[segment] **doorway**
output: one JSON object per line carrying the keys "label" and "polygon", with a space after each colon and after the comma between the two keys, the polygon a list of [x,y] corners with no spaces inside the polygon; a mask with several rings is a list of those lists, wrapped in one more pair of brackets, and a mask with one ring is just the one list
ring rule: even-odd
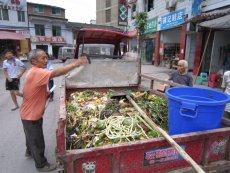
{"label": "doorway", "polygon": [[48,53],[48,45],[36,45],[36,49],[41,49]]}
{"label": "doorway", "polygon": [[58,57],[58,51],[60,47],[63,47],[61,46],[54,46],[53,44],[52,48],[53,56],[56,60]]}
{"label": "doorway", "polygon": [[152,64],[154,60],[153,53],[154,55],[155,45],[155,39],[146,39],[146,41],[145,39],[141,45],[141,53],[142,63],[145,64]]}

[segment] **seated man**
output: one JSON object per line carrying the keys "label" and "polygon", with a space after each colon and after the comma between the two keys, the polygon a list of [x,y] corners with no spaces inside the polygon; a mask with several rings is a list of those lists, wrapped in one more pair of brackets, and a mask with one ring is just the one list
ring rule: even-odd
{"label": "seated man", "polygon": [[174,81],[172,82],[177,83],[183,85],[189,86],[193,86],[193,79],[191,75],[189,74],[188,73],[188,64],[186,60],[180,60],[178,63],[178,70],[176,72],[172,73],[170,77],[169,76],[169,80]]}

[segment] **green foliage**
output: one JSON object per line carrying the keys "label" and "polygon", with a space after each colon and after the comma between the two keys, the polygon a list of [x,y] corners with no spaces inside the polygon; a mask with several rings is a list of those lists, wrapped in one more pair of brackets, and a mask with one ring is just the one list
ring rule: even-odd
{"label": "green foliage", "polygon": [[69,103],[67,103],[66,108],[67,111],[70,112],[76,112],[77,110],[77,108],[73,105]]}
{"label": "green foliage", "polygon": [[135,25],[139,32],[140,36],[144,36],[143,35],[145,31],[145,27],[147,23],[147,19],[148,15],[147,17],[147,12],[140,12],[136,14],[135,17]]}

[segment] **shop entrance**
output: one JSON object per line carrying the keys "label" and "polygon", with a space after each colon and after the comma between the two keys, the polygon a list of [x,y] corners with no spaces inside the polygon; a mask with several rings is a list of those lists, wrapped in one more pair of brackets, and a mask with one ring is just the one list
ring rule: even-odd
{"label": "shop entrance", "polygon": [[162,31],[161,36],[160,54],[161,58],[161,63],[160,61],[161,66],[165,66],[169,68],[172,68],[177,69],[177,63],[179,59],[180,50],[180,46],[181,30],[180,28],[175,28],[177,29],[165,30],[167,31]]}
{"label": "shop entrance", "polygon": [[48,45],[36,45],[36,49],[41,49],[45,51],[46,52],[48,52]]}
{"label": "shop entrance", "polygon": [[62,46],[53,46],[55,45],[52,46],[53,58],[57,59],[58,57],[58,51],[60,47],[64,47]]}
{"label": "shop entrance", "polygon": [[12,40],[0,40],[0,56],[4,51],[5,49],[9,49],[16,50],[16,42]]}
{"label": "shop entrance", "polygon": [[142,63],[147,64],[152,64],[152,63],[154,60],[153,54],[155,49],[155,39],[148,39],[144,41],[141,48],[141,53]]}
{"label": "shop entrance", "polygon": [[177,68],[177,64],[179,60],[180,44],[178,43],[165,43],[164,46],[164,58],[166,62],[166,65],[170,68],[178,69]]}

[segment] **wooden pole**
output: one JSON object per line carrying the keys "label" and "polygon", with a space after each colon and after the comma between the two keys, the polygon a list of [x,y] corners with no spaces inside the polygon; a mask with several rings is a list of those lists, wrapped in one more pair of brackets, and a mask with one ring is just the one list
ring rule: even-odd
{"label": "wooden pole", "polygon": [[210,29],[209,33],[205,46],[202,56],[199,66],[196,76],[195,75],[195,79],[193,83],[194,85],[197,79],[197,77],[199,73],[200,68],[204,58],[204,56],[206,52],[207,47],[211,33],[212,29]]}
{"label": "wooden pole", "polygon": [[173,146],[184,159],[185,160],[189,163],[190,163],[194,170],[198,173],[205,173],[203,169],[188,155],[173,139],[162,129],[149,118],[146,114],[135,102],[129,95],[126,95],[127,98],[138,111],[142,116],[147,123],[152,127],[162,134],[165,139]]}

